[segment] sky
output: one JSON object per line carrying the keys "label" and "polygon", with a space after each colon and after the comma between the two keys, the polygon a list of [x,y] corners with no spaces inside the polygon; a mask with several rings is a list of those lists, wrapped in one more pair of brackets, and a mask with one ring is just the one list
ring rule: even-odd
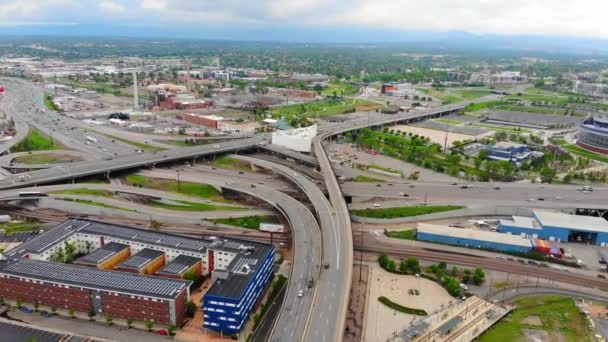
{"label": "sky", "polygon": [[220,37],[227,32],[251,39],[253,35],[259,35],[258,39],[263,40],[265,33],[280,30],[293,34],[294,40],[306,36],[306,31],[327,32],[336,32],[353,41],[375,32],[390,32],[397,35],[401,32],[464,32],[474,34],[560,36],[600,39],[608,39],[608,28],[605,24],[605,17],[608,12],[608,1],[604,0],[356,0],[135,0],[0,0],[0,32],[30,32],[37,27],[55,27],[57,31],[119,34],[123,32],[145,33],[165,31],[191,37],[199,31],[206,38]]}

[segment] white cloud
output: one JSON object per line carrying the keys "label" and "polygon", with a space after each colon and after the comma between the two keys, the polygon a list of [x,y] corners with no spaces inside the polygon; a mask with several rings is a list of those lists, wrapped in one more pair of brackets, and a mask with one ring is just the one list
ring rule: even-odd
{"label": "white cloud", "polygon": [[121,4],[111,1],[101,1],[97,6],[101,11],[113,14],[118,14],[126,12],[127,8],[125,5]]}
{"label": "white cloud", "polygon": [[140,6],[144,9],[155,10],[163,10],[167,9],[168,5],[167,1],[165,0],[143,0],[140,2]]}

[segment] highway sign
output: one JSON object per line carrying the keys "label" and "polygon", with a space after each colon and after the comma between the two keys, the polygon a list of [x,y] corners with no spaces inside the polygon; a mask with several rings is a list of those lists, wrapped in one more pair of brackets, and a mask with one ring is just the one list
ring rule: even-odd
{"label": "highway sign", "polygon": [[261,223],[260,226],[260,231],[264,231],[274,233],[280,233],[284,232],[284,226],[279,224]]}

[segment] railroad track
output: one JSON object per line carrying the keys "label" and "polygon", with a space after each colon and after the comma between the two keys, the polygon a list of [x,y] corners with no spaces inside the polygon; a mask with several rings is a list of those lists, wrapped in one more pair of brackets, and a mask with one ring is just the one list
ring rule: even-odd
{"label": "railroad track", "polygon": [[423,260],[437,262],[444,261],[451,264],[473,267],[481,267],[486,269],[539,278],[608,291],[608,281],[583,274],[557,270],[550,268],[526,265],[511,261],[492,258],[488,257],[458,254],[451,253],[438,250],[429,251],[419,247],[403,246],[398,248],[379,245],[361,247],[360,245],[355,245],[355,250],[373,254],[386,253],[392,256],[404,259],[408,257],[415,257]]}

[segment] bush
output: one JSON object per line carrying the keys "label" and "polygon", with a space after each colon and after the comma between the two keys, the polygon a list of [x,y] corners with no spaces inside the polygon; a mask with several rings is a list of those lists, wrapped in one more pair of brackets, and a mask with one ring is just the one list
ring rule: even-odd
{"label": "bush", "polygon": [[382,303],[390,308],[403,313],[417,315],[422,316],[426,316],[428,315],[426,311],[421,309],[417,309],[406,307],[392,301],[386,297],[382,296],[377,299]]}

